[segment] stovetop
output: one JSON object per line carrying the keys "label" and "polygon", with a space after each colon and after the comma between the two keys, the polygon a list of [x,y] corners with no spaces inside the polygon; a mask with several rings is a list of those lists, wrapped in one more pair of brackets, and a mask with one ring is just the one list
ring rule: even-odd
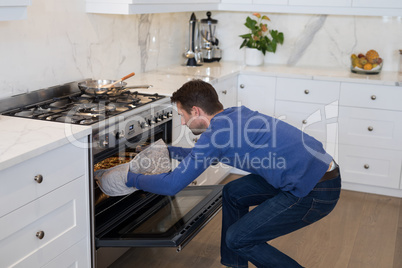
{"label": "stovetop", "polygon": [[156,94],[146,94],[124,90],[121,94],[109,95],[98,95],[94,96],[82,92],[78,89],[77,82],[74,82],[51,88],[43,89],[37,92],[33,92],[16,96],[8,101],[3,99],[1,103],[14,103],[5,111],[0,111],[2,115],[67,123],[85,125],[90,125],[113,116],[132,110],[149,103],[150,103],[166,97]]}

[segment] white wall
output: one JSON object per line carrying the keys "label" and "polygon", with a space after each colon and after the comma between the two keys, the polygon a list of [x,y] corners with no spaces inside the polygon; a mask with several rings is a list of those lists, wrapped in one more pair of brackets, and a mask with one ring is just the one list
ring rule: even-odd
{"label": "white wall", "polygon": [[[34,0],[28,8],[28,19],[19,21],[0,21],[0,60],[0,98],[35,90],[85,78],[108,79],[117,79],[131,72],[139,73],[144,71],[183,62],[182,54],[187,31],[190,14],[182,13],[153,14],[147,15],[111,15],[89,14],[85,13],[85,0]],[[129,82],[135,84],[135,76]]]}
{"label": "white wall", "polygon": [[[265,58],[265,64],[282,64],[298,66],[307,66],[349,68],[350,64],[349,58],[352,53],[366,52],[371,49],[376,49],[384,60],[383,70],[390,71],[398,71],[399,49],[402,49],[402,17],[383,17],[320,15],[278,14],[264,14],[272,20],[267,24],[271,29],[275,29],[284,33],[285,41],[283,46],[278,46],[276,54],[268,53]],[[248,29],[243,25],[247,16],[253,16],[249,13],[237,12],[213,12],[212,17],[219,20],[219,28],[217,28],[217,35],[221,42],[224,60],[235,60],[244,57],[244,51],[238,51],[242,40],[239,35],[248,33]]]}
{"label": "white wall", "polygon": [[[28,19],[19,21],[0,21],[0,98],[6,97],[84,78],[109,79],[117,79],[131,72],[138,73],[173,64],[181,64],[185,61],[182,55],[188,42],[188,23],[191,13],[174,13],[139,15],[105,15],[85,13],[84,0],[34,0],[28,8]],[[270,27],[285,33],[285,42],[283,46],[279,46],[276,54],[269,53],[265,59],[265,64],[286,64],[298,66],[310,66],[348,68],[350,53],[376,49],[384,59],[384,70],[396,71],[399,57],[398,50],[402,48],[402,18],[398,17],[321,16],[311,15],[267,14],[271,19]],[[243,24],[250,13],[236,12],[213,12],[212,17],[218,20],[217,33],[223,52],[223,60],[243,60],[243,51],[238,49],[242,41],[239,35],[248,32]],[[198,19],[206,18],[205,12],[196,12]],[[135,84],[135,76],[129,82]]]}
{"label": "white wall", "polygon": [[[283,31],[285,38],[284,46],[278,46],[276,54],[268,53],[265,58],[265,64],[281,64],[299,66],[333,67],[350,69],[350,57],[352,53],[366,52],[371,49],[376,49],[384,60],[383,70],[392,71],[398,71],[399,55],[399,49],[402,49],[402,17],[383,17],[320,15],[277,14],[265,14],[272,20],[267,25],[272,29]],[[249,13],[237,12],[213,12],[212,17],[218,20],[217,36],[221,41],[221,47],[224,60],[243,60],[244,51],[238,51],[242,41],[239,35],[248,33],[248,29],[243,25],[247,16],[253,16]]]}

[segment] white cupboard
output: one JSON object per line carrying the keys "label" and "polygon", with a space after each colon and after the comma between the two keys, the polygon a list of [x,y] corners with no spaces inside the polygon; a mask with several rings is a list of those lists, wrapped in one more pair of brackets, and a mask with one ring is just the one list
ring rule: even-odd
{"label": "white cupboard", "polygon": [[342,167],[342,175],[345,182],[351,183],[351,187],[356,187],[355,184],[359,184],[377,186],[374,190],[382,194],[381,188],[401,189],[402,139],[402,107],[399,102],[402,97],[402,92],[399,87],[391,86],[351,83],[342,83],[339,104],[340,102],[339,125],[340,129],[339,134],[339,149],[340,157],[339,162]]}
{"label": "white cupboard", "polygon": [[[70,143],[1,171],[0,172],[0,183],[9,187],[0,187],[0,200],[2,204],[0,214],[0,267],[41,267],[46,265],[54,267],[66,267],[65,254],[69,256],[69,263],[79,262],[81,267],[91,267],[90,253],[89,194],[89,154],[88,149],[77,147]],[[74,252],[79,253],[71,255],[67,252]],[[85,143],[87,136],[81,142]]]}
{"label": "white cupboard", "polygon": [[176,12],[215,11],[231,11],[279,13],[324,14],[349,15],[388,16],[400,16],[402,13],[402,2],[398,0],[385,0],[381,1],[371,0],[328,0],[324,1],[316,0],[200,0],[196,1],[182,0],[166,1],[168,0],[86,0],[86,11],[90,13],[121,14],[138,14],[155,13]]}

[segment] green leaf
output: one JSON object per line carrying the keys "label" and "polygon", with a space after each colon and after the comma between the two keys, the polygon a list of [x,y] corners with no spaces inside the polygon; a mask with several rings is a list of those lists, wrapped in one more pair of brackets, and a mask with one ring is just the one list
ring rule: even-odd
{"label": "green leaf", "polygon": [[247,33],[249,34],[240,35],[240,37],[245,38],[251,38],[252,36],[252,34],[251,33]]}

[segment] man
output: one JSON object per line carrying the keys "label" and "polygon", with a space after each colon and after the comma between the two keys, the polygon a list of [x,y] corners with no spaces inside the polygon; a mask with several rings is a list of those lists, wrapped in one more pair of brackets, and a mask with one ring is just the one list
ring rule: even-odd
{"label": "man", "polygon": [[[330,155],[326,153],[320,142],[290,125],[272,117],[251,110],[243,106],[224,109],[213,87],[209,84],[200,80],[194,80],[186,83],[172,95],[171,101],[176,104],[183,125],[187,125],[194,134],[202,134],[193,148],[169,147],[171,157],[183,159],[173,172],[156,175],[143,175],[128,173],[127,186],[165,195],[174,195],[194,180],[210,165],[219,161],[251,173],[250,174],[229,183],[223,189],[221,256],[221,264],[231,267],[247,267],[248,260],[258,267],[278,267],[282,268],[301,267],[296,261],[268,244],[268,241],[306,226],[328,215],[335,206],[340,194],[341,181],[338,167]],[[256,206],[253,210],[249,211],[249,206]]]}

